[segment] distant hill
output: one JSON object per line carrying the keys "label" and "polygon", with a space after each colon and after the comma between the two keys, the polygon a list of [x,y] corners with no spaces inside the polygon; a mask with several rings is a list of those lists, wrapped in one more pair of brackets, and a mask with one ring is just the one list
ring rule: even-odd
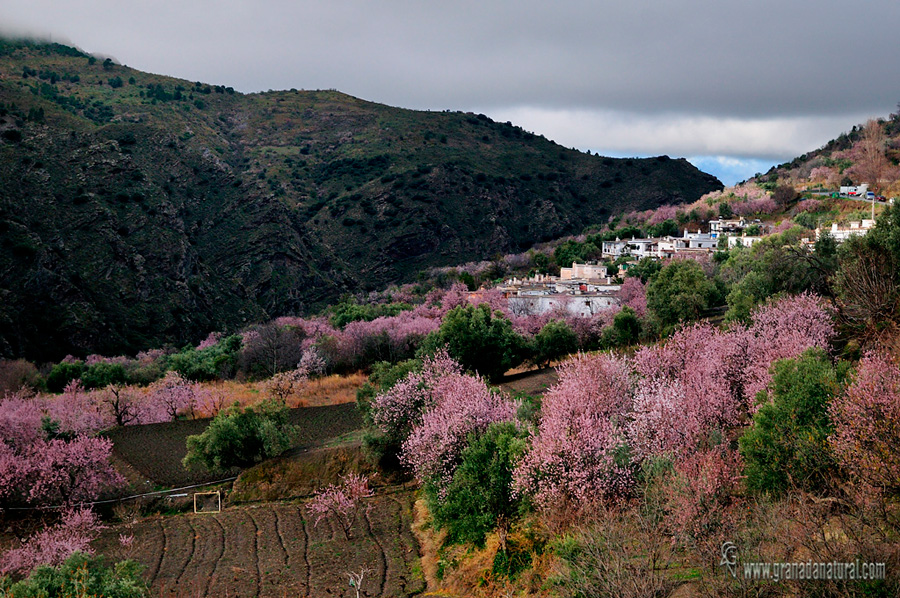
{"label": "distant hill", "polygon": [[900,108],[898,104],[898,111],[885,119],[878,119],[852,127],[850,131],[841,134],[818,149],[808,152],[789,161],[771,168],[768,172],[753,179],[758,183],[765,185],[789,184],[798,187],[822,187],[835,188],[841,185],[852,185],[867,183],[874,189],[888,196],[900,196]]}
{"label": "distant hill", "polygon": [[65,354],[132,352],[161,344],[193,342],[213,329],[232,329],[277,315],[302,312],[344,294],[410,280],[423,268],[482,259],[576,232],[615,213],[691,201],[723,185],[680,158],[611,159],[570,150],[515,126],[470,113],[409,111],[368,102],[333,91],[285,91],[244,95],[229,88],[145,73],[59,45],[0,40],[0,355],[54,360]]}

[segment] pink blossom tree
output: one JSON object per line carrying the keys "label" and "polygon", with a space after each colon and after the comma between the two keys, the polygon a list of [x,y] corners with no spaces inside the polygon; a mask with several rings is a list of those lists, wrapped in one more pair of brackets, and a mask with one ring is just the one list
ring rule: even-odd
{"label": "pink blossom tree", "polygon": [[197,345],[196,350],[201,350],[209,348],[215,346],[222,339],[224,335],[219,332],[211,332],[204,341]]}
{"label": "pink blossom tree", "polygon": [[440,350],[435,356],[425,359],[421,372],[413,372],[386,391],[376,396],[372,403],[373,421],[386,435],[400,442],[405,440],[414,426],[420,423],[423,412],[434,405],[437,399],[433,389],[440,378],[449,375],[458,375],[462,373],[460,365],[450,357],[445,350]]}
{"label": "pink blossom tree", "polygon": [[214,417],[227,406],[229,397],[227,390],[221,385],[202,385],[197,392],[197,409],[199,413],[206,417]]}
{"label": "pink blossom tree", "polygon": [[97,516],[89,508],[65,511],[60,522],[38,533],[25,541],[21,547],[8,550],[0,559],[0,574],[26,575],[40,565],[58,566],[76,551],[91,554],[93,550],[90,545],[105,526],[101,525]]}
{"label": "pink blossom tree", "polygon": [[834,430],[829,442],[840,464],[858,481],[879,491],[897,492],[900,488],[900,369],[886,354],[872,352],[865,355],[860,362],[856,378],[843,394],[832,402],[830,409]]}
{"label": "pink blossom tree", "polygon": [[471,305],[478,305],[482,303],[487,303],[490,307],[491,311],[499,311],[508,316],[509,314],[509,304],[508,300],[502,292],[498,289],[492,288],[480,292],[474,295],[470,301]]}
{"label": "pink blossom tree", "polygon": [[492,422],[511,421],[515,418],[516,404],[500,393],[491,391],[484,380],[479,377],[454,372],[439,377],[429,389],[433,398],[433,406],[424,410],[420,423],[413,427],[409,436],[402,446],[402,458],[411,468],[419,481],[435,484],[439,489],[444,488],[451,480],[461,453],[465,447],[470,434],[483,432]]}
{"label": "pink blossom tree", "polygon": [[726,372],[736,347],[730,336],[707,324],[696,324],[679,329],[664,345],[641,348],[634,357],[635,370],[639,378],[629,430],[629,437],[636,453],[642,457],[670,454],[687,455],[708,443],[714,433],[738,424],[742,420],[743,406],[738,389],[734,388]]}
{"label": "pink blossom tree", "polygon": [[738,452],[719,447],[715,449],[700,451],[675,464],[673,472],[664,483],[663,494],[666,526],[676,542],[688,546],[707,548],[711,545],[718,548],[732,529],[736,518],[732,511],[741,478],[742,462]]}
{"label": "pink blossom tree", "polygon": [[100,393],[96,391],[86,391],[76,379],[67,384],[61,396],[47,396],[44,406],[48,417],[59,424],[59,431],[74,434],[89,434],[111,426],[113,421],[105,411],[100,400]]}
{"label": "pink blossom tree", "polygon": [[196,384],[189,382],[178,373],[174,371],[168,371],[164,378],[151,385],[147,403],[148,410],[153,420],[163,414],[171,421],[175,421],[180,413],[187,411],[193,415],[196,408]]}
{"label": "pink blossom tree", "polygon": [[13,448],[25,447],[35,443],[42,438],[42,414],[40,401],[24,397],[21,392],[12,395],[8,395],[0,401],[0,444],[5,444]]}
{"label": "pink blossom tree", "polygon": [[314,524],[315,528],[324,519],[329,519],[342,530],[346,539],[350,539],[350,534],[363,498],[370,497],[373,493],[368,484],[368,477],[356,474],[346,474],[339,482],[315,493],[314,497],[307,503],[306,508],[310,515],[316,518]]}
{"label": "pink blossom tree", "polygon": [[631,408],[633,378],[626,361],[611,355],[602,354],[593,356],[579,355],[559,366],[559,382],[546,393],[542,405],[542,418],[531,446],[514,474],[514,481],[517,492],[531,495],[542,509],[549,509],[566,504],[585,506],[597,501],[620,496],[628,492],[634,480],[632,463],[626,458],[626,417]]}
{"label": "pink blossom tree", "polygon": [[646,291],[644,283],[637,277],[627,277],[624,281],[618,292],[618,297],[619,301],[622,306],[627,306],[634,310],[636,314],[639,318],[644,318],[647,312]]}
{"label": "pink blossom tree", "polygon": [[774,199],[770,197],[762,197],[762,198],[741,202],[736,202],[732,204],[732,209],[735,214],[742,216],[746,216],[754,214],[771,214],[777,211],[778,206]]}
{"label": "pink blossom tree", "polygon": [[658,208],[654,211],[647,222],[647,224],[652,225],[661,223],[667,220],[674,220],[677,215],[677,206],[666,205]]}
{"label": "pink blossom tree", "polygon": [[265,382],[265,388],[270,396],[282,404],[287,404],[288,399],[293,397],[297,393],[305,387],[309,379],[308,371],[305,368],[299,367],[293,370],[277,373]]}
{"label": "pink blossom tree", "polygon": [[780,234],[785,232],[793,228],[796,224],[790,219],[784,219],[772,230],[773,234]]}
{"label": "pink blossom tree", "polygon": [[442,313],[446,313],[456,307],[468,305],[469,290],[464,283],[454,283],[443,295],[441,299],[441,307]]}
{"label": "pink blossom tree", "polygon": [[796,357],[808,349],[815,348],[827,349],[834,332],[834,325],[831,314],[822,299],[808,292],[795,296],[785,297],[762,305],[751,313],[751,325],[745,329],[737,328],[738,341],[746,344],[745,361],[739,366],[743,373],[733,372],[739,378],[746,401],[752,402],[760,391],[765,389],[771,380],[770,367],[777,360]]}
{"label": "pink blossom tree", "polygon": [[421,372],[413,372],[388,390],[376,396],[372,403],[373,421],[393,442],[401,445],[401,457],[421,482],[430,482],[442,486],[449,482],[457,461],[470,433],[482,432],[492,422],[513,420],[517,408],[513,401],[489,389],[482,378],[463,374],[460,365],[442,349],[436,355],[425,360]]}
{"label": "pink blossom tree", "polygon": [[815,212],[820,210],[823,205],[821,201],[816,199],[806,199],[799,202],[795,208],[797,213],[806,212]]}
{"label": "pink blossom tree", "polygon": [[39,403],[33,399],[26,400],[9,397],[0,402],[0,482],[0,507],[11,504],[39,506],[76,503],[93,500],[102,492],[120,485],[124,480],[110,464],[112,444],[110,440],[80,435],[71,440],[59,438],[48,439],[44,430]]}
{"label": "pink blossom tree", "polygon": [[118,488],[124,483],[124,479],[111,465],[112,441],[106,438],[78,436],[70,441],[56,439],[39,442],[18,452],[23,462],[22,473],[27,490],[25,496],[27,504],[38,505],[76,504],[94,500],[107,490]]}
{"label": "pink blossom tree", "polygon": [[314,347],[309,347],[303,350],[300,362],[298,364],[298,369],[305,371],[311,377],[324,375],[327,364],[319,351]]}
{"label": "pink blossom tree", "polygon": [[812,182],[821,182],[827,184],[834,184],[839,180],[839,176],[835,169],[825,166],[821,166],[814,168],[810,171],[809,180]]}

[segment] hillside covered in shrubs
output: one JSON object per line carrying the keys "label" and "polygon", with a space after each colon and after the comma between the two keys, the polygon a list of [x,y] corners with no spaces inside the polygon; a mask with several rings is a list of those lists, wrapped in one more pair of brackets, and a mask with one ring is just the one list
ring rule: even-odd
{"label": "hillside covered in shrubs", "polygon": [[72,354],[135,352],[167,343],[199,342],[211,328],[231,331],[281,315],[299,314],[337,300],[344,293],[378,289],[392,282],[411,282],[421,269],[489,258],[574,232],[619,212],[693,200],[722,185],[680,158],[612,159],[568,149],[518,127],[471,113],[407,111],[360,100],[334,91],[284,91],[241,95],[229,87],[148,74],[64,46],[0,40],[0,236],[0,356],[49,360]]}

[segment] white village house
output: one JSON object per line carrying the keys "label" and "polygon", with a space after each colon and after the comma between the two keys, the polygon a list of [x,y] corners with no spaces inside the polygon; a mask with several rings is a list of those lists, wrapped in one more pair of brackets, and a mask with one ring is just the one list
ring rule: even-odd
{"label": "white village house", "polygon": [[875,219],[864,219],[860,221],[851,221],[847,227],[842,227],[835,223],[832,224],[830,229],[826,229],[816,228],[816,239],[818,240],[824,232],[830,234],[839,244],[853,236],[857,236],[864,235],[875,226]]}
{"label": "white village house", "polygon": [[580,264],[574,261],[572,266],[568,268],[564,267],[560,269],[560,280],[583,280],[590,281],[599,280],[607,278],[607,270],[606,266],[599,265],[594,262],[590,262],[586,264]]}
{"label": "white village house", "polygon": [[645,257],[662,258],[669,258],[678,253],[707,253],[715,250],[719,241],[713,235],[699,231],[692,233],[685,229],[682,237],[668,236],[657,239],[640,239],[622,240],[606,241],[602,243],[601,253],[605,257],[616,258],[624,256],[630,256],[637,259]]}

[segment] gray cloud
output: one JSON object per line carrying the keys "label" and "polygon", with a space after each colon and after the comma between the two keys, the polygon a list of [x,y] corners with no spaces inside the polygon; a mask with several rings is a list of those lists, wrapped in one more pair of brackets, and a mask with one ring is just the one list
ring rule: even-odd
{"label": "gray cloud", "polygon": [[[365,99],[410,108],[481,110],[493,116],[531,114],[534,125],[522,124],[566,144],[587,148],[633,148],[634,153],[713,154],[784,157],[813,148],[867,116],[888,114],[899,98],[895,25],[900,21],[900,4],[894,0],[800,2],[796,0],[708,0],[604,2],[581,0],[424,2],[420,0],[239,1],[217,0],[127,2],[104,0],[63,3],[53,0],[5,0],[0,9],[0,21],[6,29],[61,36],[89,51],[110,54],[134,68],[233,86],[242,91],[294,88],[335,88]],[[581,118],[580,133],[566,141],[572,118]]]}

